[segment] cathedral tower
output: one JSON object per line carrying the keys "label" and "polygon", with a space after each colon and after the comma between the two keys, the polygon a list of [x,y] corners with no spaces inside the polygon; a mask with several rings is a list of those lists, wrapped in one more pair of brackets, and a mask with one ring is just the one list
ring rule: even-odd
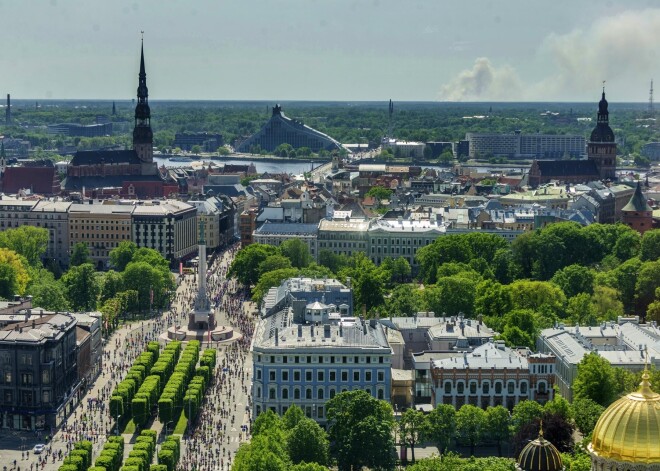
{"label": "cathedral tower", "polygon": [[150,108],[148,102],[148,90],[146,82],[146,76],[144,60],[143,43],[141,50],[141,57],[139,77],[139,83],[137,91],[138,102],[135,109],[135,125],[133,135],[133,147],[139,158],[144,163],[153,163],[153,133],[150,124]]}
{"label": "cathedral tower", "polygon": [[616,145],[613,132],[609,125],[608,103],[605,97],[605,92],[603,88],[601,101],[599,103],[597,125],[593,130],[588,145],[588,159],[594,162],[599,172],[601,180],[615,180],[616,158]]}

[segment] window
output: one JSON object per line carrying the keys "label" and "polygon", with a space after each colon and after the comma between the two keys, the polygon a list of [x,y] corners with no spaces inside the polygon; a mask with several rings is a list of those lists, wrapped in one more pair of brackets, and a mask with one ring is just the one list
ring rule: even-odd
{"label": "window", "polygon": [[515,386],[513,382],[509,382],[507,385],[507,394],[511,395],[515,393],[514,392]]}
{"label": "window", "polygon": [[272,371],[269,371],[269,380],[271,381],[275,381],[276,373],[274,370],[270,370]]}
{"label": "window", "polygon": [[502,384],[500,382],[496,382],[498,383],[495,383],[495,393],[497,394],[501,394],[502,392]]}
{"label": "window", "polygon": [[282,399],[288,399],[289,397],[289,392],[288,388],[284,388],[282,391]]}
{"label": "window", "polygon": [[382,389],[378,389],[377,396],[377,397],[379,400],[383,400],[384,398],[384,391]]}
{"label": "window", "polygon": [[324,414],[324,410],[323,406],[319,406],[317,410],[317,414],[318,418],[323,418]]}
{"label": "window", "polygon": [[460,381],[457,385],[457,393],[459,394],[463,394],[464,392],[464,384],[461,382]]}
{"label": "window", "polygon": [[321,387],[321,389],[318,389],[317,394],[317,399],[322,400],[324,399],[324,391]]}
{"label": "window", "polygon": [[259,386],[257,389],[257,398],[261,398],[261,389]]}
{"label": "window", "polygon": [[348,381],[348,372],[346,371],[342,371],[341,374],[341,381],[344,382]]}
{"label": "window", "polygon": [[317,381],[319,382],[323,382],[324,380],[324,371],[317,371]]}
{"label": "window", "polygon": [[50,382],[50,371],[48,370],[43,370],[42,373],[42,383],[45,384],[49,384]]}
{"label": "window", "polygon": [[365,381],[367,382],[371,382],[372,380],[372,372],[370,371],[366,371],[365,374]]}
{"label": "window", "polygon": [[469,387],[470,394],[476,394],[476,383],[474,382],[470,382]]}
{"label": "window", "polygon": [[353,374],[353,381],[355,382],[359,382],[360,380],[360,372],[358,371],[354,371]]}
{"label": "window", "polygon": [[301,378],[301,372],[299,370],[295,370],[297,371],[294,371],[294,381],[296,382],[300,382]]}
{"label": "window", "polygon": [[50,403],[50,392],[48,391],[43,391],[42,396],[42,402],[48,404],[46,403]]}
{"label": "window", "polygon": [[261,380],[262,378],[262,371],[259,369],[257,369],[256,372],[256,376],[257,380]]}
{"label": "window", "polygon": [[299,400],[300,398],[300,389],[296,388],[295,390],[294,388],[294,399]]}
{"label": "window", "polygon": [[522,382],[520,386],[520,390],[521,394],[527,394],[527,384],[526,382]]}
{"label": "window", "polygon": [[379,382],[383,382],[384,380],[384,372],[382,371],[378,371],[377,374],[377,381]]}
{"label": "window", "polygon": [[306,399],[311,400],[312,398],[312,392],[311,388],[307,388],[306,391]]}
{"label": "window", "polygon": [[490,385],[488,382],[484,382],[482,385],[482,391],[484,394],[488,394],[489,393]]}
{"label": "window", "polygon": [[288,370],[284,370],[283,372],[282,370],[282,381],[289,381],[289,372]]}
{"label": "window", "polygon": [[329,395],[330,399],[334,398],[336,393],[335,389],[333,388],[331,388],[329,392]]}
{"label": "window", "polygon": [[4,374],[5,379],[5,383],[11,383],[12,381],[12,376],[11,372],[5,372],[5,376]]}
{"label": "window", "polygon": [[451,391],[452,387],[451,382],[447,381],[446,383],[445,381],[444,390],[445,394],[451,394]]}
{"label": "window", "polygon": [[312,380],[312,371],[306,371],[306,380],[307,382],[311,382]]}
{"label": "window", "polygon": [[335,382],[336,380],[336,372],[334,371],[330,371],[329,374],[329,381],[331,382]]}

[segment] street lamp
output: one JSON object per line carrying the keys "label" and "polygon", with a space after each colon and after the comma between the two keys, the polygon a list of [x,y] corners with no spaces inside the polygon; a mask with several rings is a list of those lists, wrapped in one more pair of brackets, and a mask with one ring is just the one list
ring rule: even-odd
{"label": "street lamp", "polygon": [[116,426],[116,435],[119,436],[119,420],[121,417],[121,415],[119,414],[117,415]]}
{"label": "street lamp", "polygon": [[165,423],[165,437],[167,437],[168,433],[168,428],[169,424],[173,424],[175,422],[171,421],[170,421]]}

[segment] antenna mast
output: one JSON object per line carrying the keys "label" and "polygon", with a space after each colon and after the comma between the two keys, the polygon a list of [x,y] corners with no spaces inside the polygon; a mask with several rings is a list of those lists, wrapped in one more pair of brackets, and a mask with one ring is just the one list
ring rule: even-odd
{"label": "antenna mast", "polygon": [[389,128],[388,132],[389,136],[387,137],[393,138],[393,136],[392,121],[394,108],[392,100],[390,98],[389,103],[388,111],[389,113]]}

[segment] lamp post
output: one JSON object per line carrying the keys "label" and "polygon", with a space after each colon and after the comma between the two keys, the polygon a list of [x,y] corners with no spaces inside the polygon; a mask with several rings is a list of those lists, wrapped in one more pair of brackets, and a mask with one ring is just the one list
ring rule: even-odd
{"label": "lamp post", "polygon": [[116,426],[116,435],[119,436],[119,421],[121,417],[121,415],[119,414],[117,415]]}
{"label": "lamp post", "polygon": [[165,438],[167,437],[168,433],[168,428],[169,424],[173,424],[175,422],[171,421],[170,421],[165,423]]}

